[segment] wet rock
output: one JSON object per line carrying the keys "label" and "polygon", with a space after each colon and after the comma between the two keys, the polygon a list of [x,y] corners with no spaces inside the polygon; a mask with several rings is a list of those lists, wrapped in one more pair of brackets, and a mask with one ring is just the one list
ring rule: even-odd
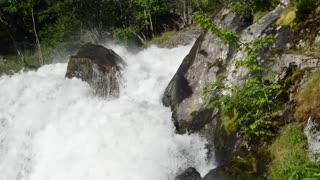
{"label": "wet rock", "polygon": [[[234,49],[217,38],[210,32],[203,32],[195,43],[189,54],[185,58],[171,81],[165,91],[163,98],[163,102],[165,106],[170,106],[173,113],[173,120],[178,133],[193,132],[198,131],[203,128],[206,124],[210,123],[217,114],[216,110],[207,109],[205,100],[204,100],[202,95],[204,87],[209,83],[215,82],[218,75],[220,73],[224,70],[224,64],[229,61]],[[233,14],[223,9],[221,12],[217,14],[217,23],[221,24],[221,26],[229,28],[239,32],[243,29],[245,23],[241,21],[241,17]]]}
{"label": "wet rock", "polygon": [[187,169],[175,178],[175,180],[202,180],[202,179],[198,171],[194,168],[191,167]]}
{"label": "wet rock", "polygon": [[202,180],[239,180],[237,179],[244,180],[259,180],[266,179],[265,174],[267,167],[267,165],[270,160],[267,152],[262,149],[255,153],[250,152],[246,147],[242,146],[233,158],[227,162],[211,170]]}
{"label": "wet rock", "polygon": [[[162,100],[165,106],[171,107],[172,113],[172,119],[176,128],[177,133],[198,133],[207,140],[208,157],[209,159],[213,158],[219,161],[226,158],[214,158],[212,152],[216,152],[219,154],[225,154],[226,149],[222,149],[228,144],[222,136],[216,137],[216,129],[220,129],[219,113],[217,109],[207,109],[206,100],[203,96],[203,90],[208,84],[216,82],[217,79],[221,73],[225,72],[225,65],[230,61],[234,51],[234,47],[230,46],[222,41],[210,32],[203,32],[196,41],[190,52],[185,58],[174,76],[167,87]],[[216,23],[223,27],[231,29],[239,33],[248,26],[251,22],[244,22],[240,16],[231,13],[227,10],[223,9],[214,18]],[[234,143],[227,148],[228,149],[233,150]],[[233,135],[229,139],[234,139]],[[219,150],[215,151],[218,146]]]}
{"label": "wet rock", "polygon": [[[208,109],[203,94],[204,89],[208,84],[217,82],[220,75],[228,75],[225,83],[237,83],[243,81],[246,74],[247,70],[243,68],[238,68],[232,63],[231,59],[244,59],[247,55],[243,52],[239,52],[235,53],[235,48],[223,42],[210,32],[203,32],[195,43],[190,52],[185,58],[174,76],[167,87],[162,100],[165,106],[171,107],[172,113],[172,119],[176,128],[177,133],[195,133],[199,134],[207,140],[207,146],[209,153],[218,165],[229,163],[237,157],[242,141],[235,131],[235,133],[229,133],[221,126],[222,122],[217,109]],[[241,39],[249,42],[263,36],[270,35],[274,36],[276,40],[274,44],[261,51],[260,58],[265,59],[273,55],[275,48],[280,57],[290,44],[292,40],[292,30],[286,27],[277,27],[274,23],[280,16],[283,11],[284,7],[278,7],[252,25],[250,22],[243,22],[241,16],[235,15],[224,9],[219,12],[214,18],[214,22],[222,27],[230,29],[241,35]],[[267,165],[266,161],[259,161],[259,166]],[[239,172],[245,166],[239,166]]]}
{"label": "wet rock", "polygon": [[88,43],[88,44],[83,45],[75,56],[71,56],[68,65],[66,75],[67,78],[71,78],[75,77],[87,82],[95,91],[98,96],[107,97],[118,97],[119,95],[120,78],[121,72],[125,64],[121,57],[114,52],[113,50],[105,48],[102,46]]}
{"label": "wet rock", "polygon": [[221,166],[219,167],[214,169],[209,172],[203,179],[204,180],[258,180],[267,179],[265,178],[259,177],[258,175],[254,174],[246,173],[241,170],[237,173],[239,174],[235,174],[235,170],[227,166]]}

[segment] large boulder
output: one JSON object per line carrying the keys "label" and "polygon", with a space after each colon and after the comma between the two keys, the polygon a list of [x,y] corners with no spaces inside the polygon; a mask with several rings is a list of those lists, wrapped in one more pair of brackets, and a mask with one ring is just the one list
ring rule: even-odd
{"label": "large boulder", "polygon": [[[224,69],[223,64],[230,60],[233,50],[233,48],[223,42],[210,32],[203,32],[195,43],[189,54],[185,58],[166,89],[163,98],[163,102],[165,106],[170,106],[173,113],[173,120],[178,133],[193,132],[197,131],[201,129],[214,118],[217,112],[206,108],[205,102],[202,97],[202,93],[205,86],[209,83],[215,82],[218,75]],[[241,17],[224,10],[216,16],[216,23],[217,23],[224,27],[232,29],[238,32],[242,30],[245,25],[245,23],[241,21]]]}
{"label": "large boulder", "polygon": [[[225,43],[210,32],[203,32],[196,41],[190,52],[185,58],[166,89],[163,98],[163,104],[166,106],[171,107],[172,113],[172,119],[176,128],[177,133],[183,134],[187,132],[192,133],[199,133],[200,135],[205,137],[208,142],[207,147],[209,151],[208,156],[212,155],[216,157],[224,157],[221,159],[226,159],[226,149],[230,149],[232,151],[234,145],[226,141],[222,136],[228,136],[228,139],[233,139],[235,142],[234,133],[230,136],[224,131],[217,131],[216,129],[220,127],[220,120],[218,110],[208,109],[206,105],[206,101],[203,97],[203,89],[210,83],[215,83],[220,73],[225,72],[225,66],[231,59],[235,48]],[[231,29],[239,33],[248,26],[251,22],[246,22],[239,16],[231,13],[227,10],[224,9],[217,13],[214,18],[216,23],[223,27]],[[216,140],[222,144],[214,145]],[[220,155],[214,155],[210,152],[214,152]],[[222,148],[217,151],[213,148]],[[225,154],[221,156],[220,152]],[[219,162],[221,160],[216,158]],[[216,136],[214,135],[220,133]],[[230,147],[225,147],[230,145]]]}
{"label": "large boulder", "polygon": [[82,46],[78,51],[76,55],[70,57],[68,64],[66,75],[67,78],[71,78],[75,77],[87,82],[95,91],[98,96],[107,97],[119,97],[119,91],[121,71],[125,65],[125,64],[121,57],[112,50],[104,47],[100,45],[96,45],[89,43]]}

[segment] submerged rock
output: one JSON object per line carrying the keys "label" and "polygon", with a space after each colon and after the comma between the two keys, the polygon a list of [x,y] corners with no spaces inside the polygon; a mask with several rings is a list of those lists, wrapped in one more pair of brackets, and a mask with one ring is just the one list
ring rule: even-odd
{"label": "submerged rock", "polygon": [[87,82],[95,91],[98,96],[107,97],[118,97],[119,95],[120,78],[121,72],[125,64],[121,57],[112,50],[104,47],[100,45],[96,45],[88,43],[88,44],[83,45],[75,56],[71,56],[68,65],[66,75],[67,78],[71,78],[75,77]]}
{"label": "submerged rock", "polygon": [[191,167],[189,168],[184,171],[179,175],[174,179],[176,180],[202,180],[202,179],[199,172],[194,168]]}

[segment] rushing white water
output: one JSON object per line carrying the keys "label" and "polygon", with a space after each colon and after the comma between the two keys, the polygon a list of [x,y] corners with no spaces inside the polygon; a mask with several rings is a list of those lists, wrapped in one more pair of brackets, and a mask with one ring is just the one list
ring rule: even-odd
{"label": "rushing white water", "polygon": [[129,53],[121,47],[112,47],[116,52],[125,59],[128,65],[123,74],[124,82],[119,99],[107,101],[92,95],[92,91],[88,85],[78,79],[64,79],[66,64],[57,64],[47,65],[36,71],[15,74],[11,76],[0,76],[0,180],[139,180],[159,180],[172,179],[181,170],[190,166],[196,167],[201,171],[205,171],[207,166],[205,158],[206,154],[203,139],[193,135],[176,135],[171,120],[171,114],[169,109],[162,106],[161,97],[165,87],[177,69],[183,58],[192,46],[186,46],[169,50],[153,47],[134,55]]}

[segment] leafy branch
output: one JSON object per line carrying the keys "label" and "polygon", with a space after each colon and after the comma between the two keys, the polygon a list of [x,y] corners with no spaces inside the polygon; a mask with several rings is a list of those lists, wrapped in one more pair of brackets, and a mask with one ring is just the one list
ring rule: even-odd
{"label": "leafy branch", "polygon": [[220,108],[224,122],[229,130],[234,130],[239,132],[248,143],[256,143],[268,140],[275,135],[272,126],[272,114],[283,106],[283,102],[277,98],[282,87],[276,83],[274,77],[276,75],[265,67],[272,62],[272,59],[268,59],[262,60],[260,57],[261,51],[270,46],[274,41],[274,37],[270,36],[262,37],[250,42],[246,42],[237,34],[230,30],[222,28],[212,22],[212,20],[206,15],[199,13],[194,13],[194,21],[204,28],[210,30],[214,35],[223,41],[223,42],[236,47],[235,52],[243,52],[246,54],[244,58],[233,61],[238,69],[242,67],[247,69],[247,73],[245,76],[246,81],[241,84],[238,83],[227,86],[223,78],[207,86],[204,90],[204,95],[208,103],[208,108]]}

